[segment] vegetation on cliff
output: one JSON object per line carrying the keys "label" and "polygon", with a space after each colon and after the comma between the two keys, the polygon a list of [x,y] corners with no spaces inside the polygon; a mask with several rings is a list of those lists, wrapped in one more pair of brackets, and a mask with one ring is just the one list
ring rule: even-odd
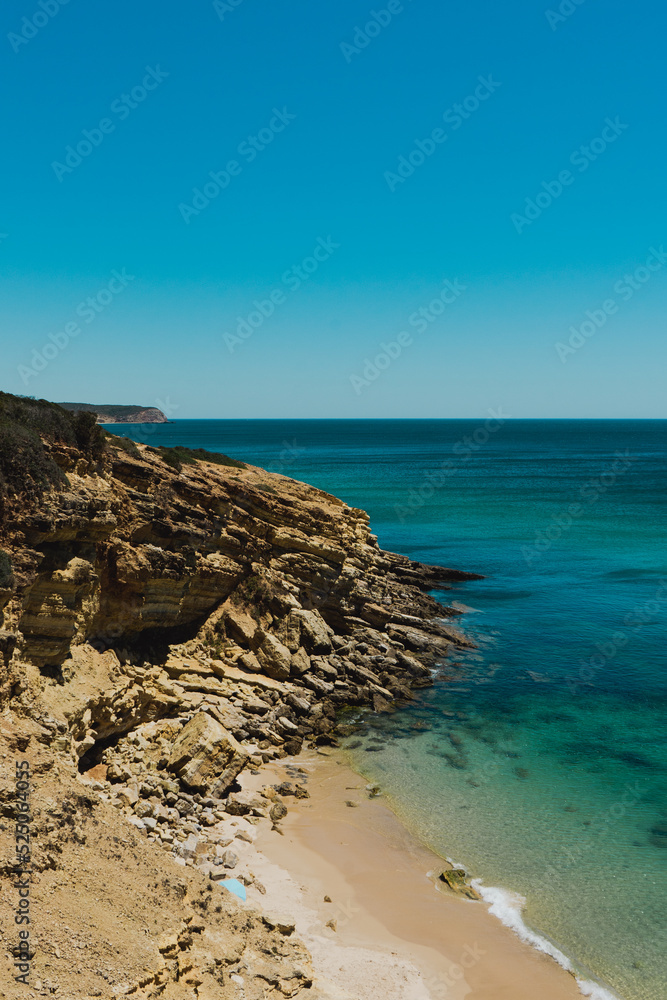
{"label": "vegetation on cliff", "polygon": [[94,414],[81,412],[71,413],[48,401],[15,396],[0,391],[0,519],[4,511],[6,497],[12,495],[35,497],[41,495],[48,488],[66,483],[65,474],[48,452],[51,443],[65,444],[77,449],[89,458],[100,459],[104,449],[103,431],[97,426]]}
{"label": "vegetation on cliff", "polygon": [[[140,450],[130,438],[112,435],[97,424],[97,415],[94,407],[82,404],[80,409],[73,409],[80,404],[66,404],[69,409],[52,402],[0,392],[0,524],[6,512],[8,497],[35,499],[51,488],[64,488],[68,482],[66,473],[53,454],[54,446],[67,446],[92,463],[102,462],[106,456],[112,457],[115,450],[120,449],[133,458],[140,458]],[[165,463],[178,471],[185,465],[202,461],[242,469],[245,465],[225,455],[209,452],[202,449],[191,450],[183,447],[167,448],[148,449],[160,457]],[[117,407],[116,410],[136,410],[131,407]]]}
{"label": "vegetation on cliff", "polygon": [[210,452],[204,449],[191,449],[181,446],[176,446],[171,448],[161,447],[153,449],[167,464],[180,471],[184,465],[192,465],[199,461],[204,461],[219,465],[241,469],[247,468],[246,464],[221,453]]}

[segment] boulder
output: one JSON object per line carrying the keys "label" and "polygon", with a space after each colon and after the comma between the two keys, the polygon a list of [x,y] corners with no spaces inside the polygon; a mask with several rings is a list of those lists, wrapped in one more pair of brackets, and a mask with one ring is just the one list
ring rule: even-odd
{"label": "boulder", "polygon": [[334,690],[334,685],[323,680],[312,673],[307,673],[302,679],[303,683],[317,694],[323,697],[331,694]]}
{"label": "boulder", "polygon": [[167,768],[189,787],[219,795],[226,791],[247,762],[248,754],[225,728],[208,714],[201,712],[194,716],[185,726],[173,745]]}
{"label": "boulder", "polygon": [[318,612],[301,609],[292,612],[300,621],[302,642],[307,652],[317,654],[326,654],[332,651],[331,637],[333,631]]}
{"label": "boulder", "polygon": [[292,655],[287,647],[271,634],[260,630],[256,638],[261,641],[256,651],[256,656],[264,673],[276,680],[283,681],[289,679],[292,660]]}
{"label": "boulder", "polygon": [[225,606],[222,616],[227,634],[232,639],[244,646],[248,646],[252,643],[258,628],[257,622],[247,614],[229,604]]}
{"label": "boulder", "polygon": [[238,657],[237,663],[240,668],[250,673],[261,673],[261,666],[256,656],[251,652],[247,652]]}
{"label": "boulder", "polygon": [[266,802],[254,792],[247,790],[230,794],[225,803],[225,811],[231,815],[242,816],[251,814],[260,816],[266,814]]}
{"label": "boulder", "polygon": [[310,658],[303,647],[301,647],[292,655],[291,668],[292,676],[300,677],[310,670],[311,664]]}
{"label": "boulder", "polygon": [[287,807],[281,802],[276,802],[271,808],[269,813],[271,820],[275,823],[283,819],[288,813]]}
{"label": "boulder", "polygon": [[474,888],[466,883],[466,874],[464,870],[460,869],[450,869],[442,872],[438,879],[445,884],[451,890],[458,895],[475,900],[479,900],[480,896]]}

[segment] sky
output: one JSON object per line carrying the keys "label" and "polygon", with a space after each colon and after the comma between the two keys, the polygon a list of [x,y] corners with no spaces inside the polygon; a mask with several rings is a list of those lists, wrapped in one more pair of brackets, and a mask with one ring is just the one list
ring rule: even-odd
{"label": "sky", "polygon": [[664,69],[665,6],[657,0],[559,0],[471,0],[458,4],[425,0],[243,0],[95,0],[5,0],[0,15],[1,127],[6,149],[0,164],[1,389],[54,400],[159,405],[171,418],[478,417],[500,408],[507,417],[664,417],[664,307],[667,284]]}

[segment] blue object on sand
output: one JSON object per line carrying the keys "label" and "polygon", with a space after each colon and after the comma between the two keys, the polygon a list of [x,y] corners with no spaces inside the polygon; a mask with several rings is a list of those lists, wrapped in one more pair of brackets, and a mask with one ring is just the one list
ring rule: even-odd
{"label": "blue object on sand", "polygon": [[237,896],[243,901],[246,901],[246,888],[241,882],[236,879],[227,879],[219,883],[224,887]]}

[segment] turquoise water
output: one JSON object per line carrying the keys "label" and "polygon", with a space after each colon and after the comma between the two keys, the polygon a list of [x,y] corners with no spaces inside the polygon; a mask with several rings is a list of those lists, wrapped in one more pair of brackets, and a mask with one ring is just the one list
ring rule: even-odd
{"label": "turquoise water", "polygon": [[[370,726],[350,750],[356,768],[382,784],[406,822],[426,841],[477,876],[499,916],[521,933],[540,932],[539,945],[564,951],[584,980],[597,980],[625,1000],[662,1000],[667,994],[667,672],[664,659],[667,600],[667,555],[664,543],[665,421],[500,421],[476,421],[182,421],[155,427],[127,426],[127,435],[151,444],[181,444],[217,450],[319,486],[368,511],[381,545],[420,560],[482,573],[487,579],[454,587],[442,597],[469,608],[461,622],[480,647],[440,670],[437,684],[395,715],[370,718]],[[522,910],[514,894],[526,899]]]}

